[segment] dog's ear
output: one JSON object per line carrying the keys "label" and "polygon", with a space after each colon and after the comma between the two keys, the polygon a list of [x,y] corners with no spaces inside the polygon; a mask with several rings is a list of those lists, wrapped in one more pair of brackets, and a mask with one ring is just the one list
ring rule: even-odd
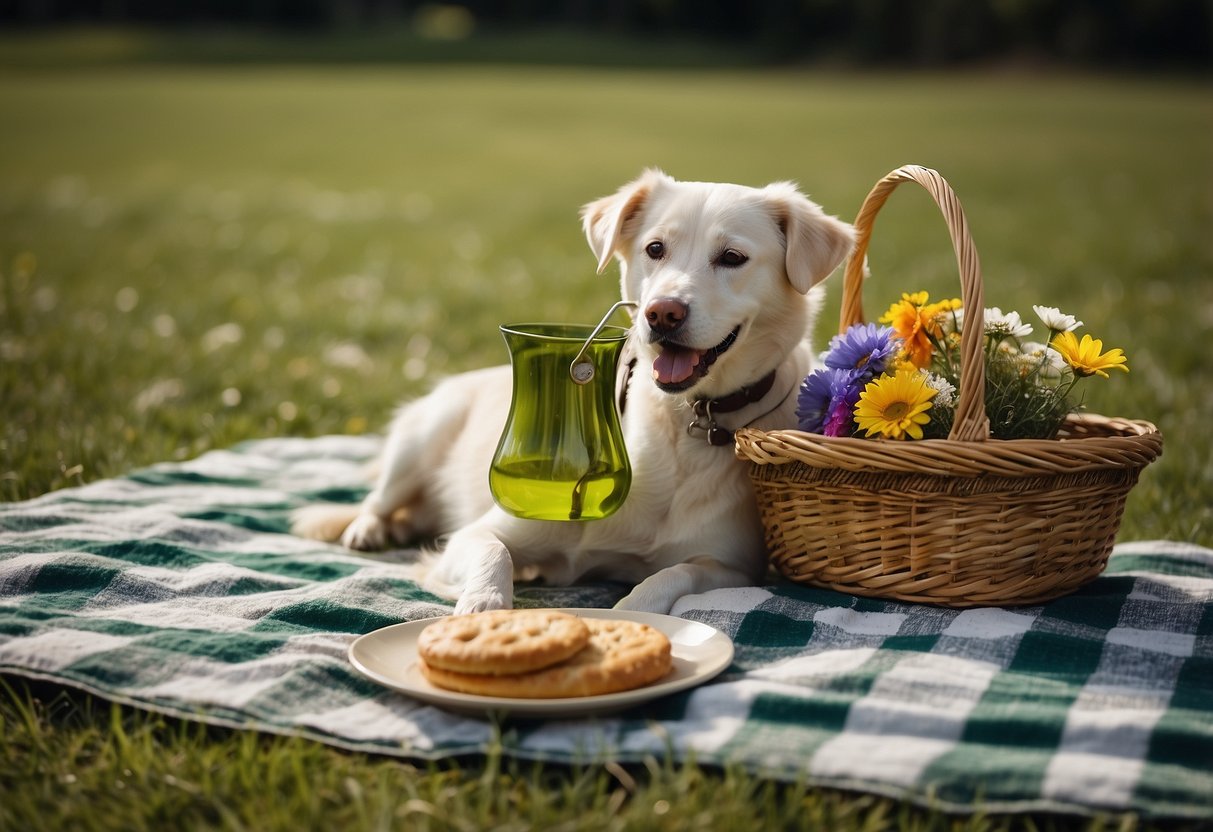
{"label": "dog's ear", "polygon": [[581,211],[583,228],[591,249],[598,260],[597,271],[600,275],[606,268],[621,242],[625,238],[628,221],[636,216],[653,191],[660,183],[670,178],[658,169],[647,169],[635,180],[620,188],[615,194],[601,198],[585,205]]}
{"label": "dog's ear", "polygon": [[803,294],[829,275],[850,253],[854,245],[854,231],[851,225],[825,214],[821,207],[800,193],[795,184],[790,182],[777,182],[764,189],[771,203],[776,221],[785,235],[786,243],[786,268],[789,280],[795,289]]}

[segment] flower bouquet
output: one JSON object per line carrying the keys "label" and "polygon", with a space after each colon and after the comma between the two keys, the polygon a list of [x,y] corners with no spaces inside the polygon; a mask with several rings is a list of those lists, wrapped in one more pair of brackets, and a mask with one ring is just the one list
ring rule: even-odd
{"label": "flower bouquet", "polygon": [[[879,320],[888,326],[857,323],[832,339],[821,368],[809,374],[799,392],[797,414],[801,430],[830,436],[861,436],[895,439],[946,438],[953,424],[960,367],[959,356],[964,309],[959,298],[930,303],[928,293],[903,294]],[[1068,416],[1080,408],[1073,395],[1080,380],[1095,375],[1107,378],[1109,369],[1129,372],[1122,349],[1103,350],[1103,342],[1085,334],[1081,341],[1073,333],[1083,323],[1053,307],[1032,307],[1050,333],[1045,343],[1027,341],[1034,329],[1015,312],[1004,313],[998,308],[984,309],[985,408],[993,439],[1054,439]]]}
{"label": "flower bouquet", "polygon": [[[907,165],[882,178],[867,197],[855,221],[858,243],[846,267],[839,332],[825,355],[825,367],[806,378],[797,403],[802,430],[770,431],[743,429],[736,433],[736,452],[749,465],[773,565],[789,579],[857,594],[963,607],[1039,603],[1072,591],[1103,571],[1120,523],[1125,501],[1143,468],[1161,454],[1162,438],[1152,423],[1079,413],[1075,397],[1085,378],[1128,368],[1122,352],[1074,332],[1081,323],[1053,308],[1036,309],[1048,333],[1044,342],[1029,342],[1029,326],[1017,314],[984,307],[980,266],[964,214],[953,191],[936,171]],[[925,294],[908,294],[891,306],[878,325],[863,322],[862,291],[867,250],[876,215],[893,190],[904,182],[916,182],[930,193],[944,216],[955,248],[961,281],[961,298],[931,303]]]}

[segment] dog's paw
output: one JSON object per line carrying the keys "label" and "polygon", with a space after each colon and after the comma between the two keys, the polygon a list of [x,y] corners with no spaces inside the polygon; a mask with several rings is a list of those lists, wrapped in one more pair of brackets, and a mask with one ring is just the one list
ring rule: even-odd
{"label": "dog's paw", "polygon": [[373,514],[361,513],[351,522],[342,535],[340,543],[350,549],[364,551],[380,550],[386,547],[390,531],[387,523],[381,518]]}
{"label": "dog's paw", "polygon": [[467,614],[486,611],[512,608],[512,598],[508,598],[498,591],[486,590],[482,591],[468,591],[463,593],[457,601],[454,612],[457,615]]}
{"label": "dog's paw", "polygon": [[648,591],[642,585],[636,587],[633,591],[616,603],[614,609],[630,611],[646,612],[664,614],[669,614],[676,599],[670,599],[656,592]]}

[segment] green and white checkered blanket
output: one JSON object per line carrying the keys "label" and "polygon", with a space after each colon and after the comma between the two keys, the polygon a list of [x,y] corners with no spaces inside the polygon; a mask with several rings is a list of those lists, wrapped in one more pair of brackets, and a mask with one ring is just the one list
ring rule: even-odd
{"label": "green and white checkered blanket", "polygon": [[[869,600],[782,583],[685,597],[673,612],[725,630],[737,645],[733,666],[710,683],[616,716],[509,724],[502,733],[507,754],[554,761],[635,760],[671,753],[704,763],[739,764],[769,776],[897,796],[949,810],[1133,811],[1156,817],[1213,817],[1213,551],[1177,543],[1119,544],[1104,575],[1072,596],[1035,608],[958,610]],[[364,557],[286,534],[289,511],[311,500],[357,500],[365,490],[361,468],[378,447],[373,438],[334,437],[308,440],[265,440],[0,507],[0,672],[60,682],[125,703],[213,723],[304,735],[339,746],[423,758],[482,752],[496,739],[492,723],[435,709],[365,680],[347,663],[346,648],[357,635],[393,623],[446,613],[451,607],[412,584],[399,557]],[[573,589],[523,588],[519,605],[610,606],[626,588],[599,585]]]}

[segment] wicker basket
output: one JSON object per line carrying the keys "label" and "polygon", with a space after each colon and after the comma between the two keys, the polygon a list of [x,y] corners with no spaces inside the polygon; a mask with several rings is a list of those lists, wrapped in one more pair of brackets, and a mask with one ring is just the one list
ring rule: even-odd
{"label": "wicker basket", "polygon": [[916,181],[932,195],[944,215],[958,259],[966,319],[961,344],[961,375],[955,422],[947,439],[908,441],[829,437],[797,431],[737,431],[736,454],[749,462],[773,564],[790,580],[857,594],[958,607],[1041,603],[1072,591],[1102,572],[1120,523],[1126,499],[1142,468],[1161,455],[1162,437],[1151,423],[1090,415],[1070,416],[1057,440],[991,440],[984,407],[983,298],[979,263],[962,209],[949,185],[936,171],[908,165],[885,176],[868,195],[855,222],[858,245],[846,268],[839,332],[864,319],[861,298],[865,258],[876,214],[894,189],[903,182]]}

